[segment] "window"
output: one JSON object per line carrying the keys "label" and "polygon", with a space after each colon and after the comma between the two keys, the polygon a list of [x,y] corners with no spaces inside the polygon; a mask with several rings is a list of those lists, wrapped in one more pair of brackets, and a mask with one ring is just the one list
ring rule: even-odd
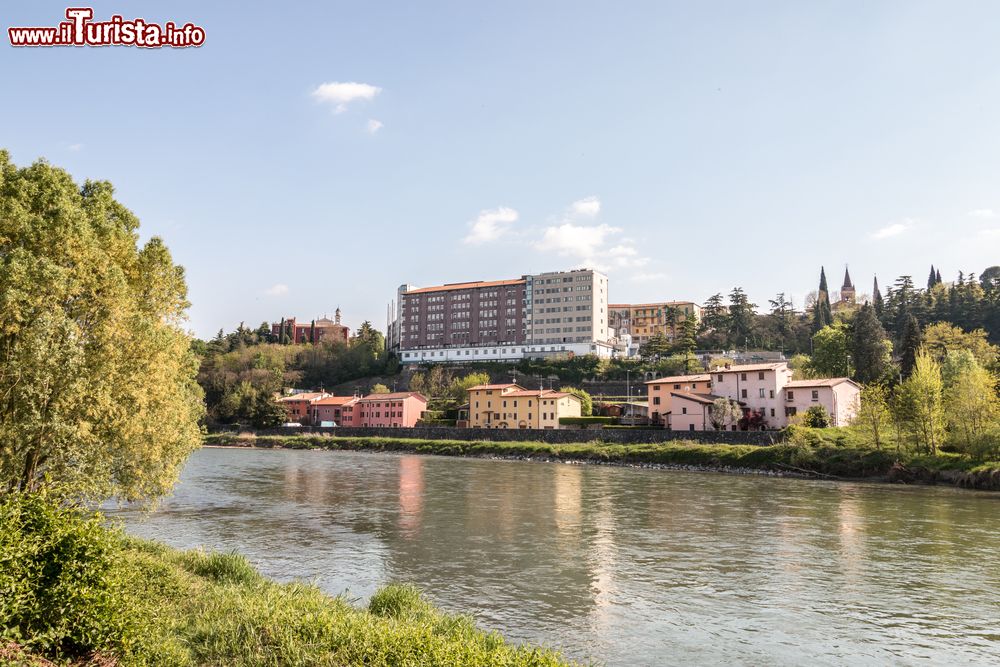
{"label": "window", "polygon": [[682,414],[687,414],[687,407],[682,407]]}
{"label": "window", "polygon": [[759,397],[761,398],[765,398],[766,396],[766,390],[762,388],[760,388],[759,391]]}
{"label": "window", "polygon": [[674,389],[680,389],[680,384],[675,384],[674,387]]}
{"label": "window", "polygon": [[771,417],[775,417],[775,410],[774,408],[770,408],[770,415]]}
{"label": "window", "polygon": [[759,380],[763,380],[765,379],[765,375],[763,371],[762,371],[758,373],[758,378]]}
{"label": "window", "polygon": [[689,429],[690,431],[694,431],[695,430],[695,426],[692,422],[692,424],[689,424]]}
{"label": "window", "polygon": [[657,396],[653,398],[653,404],[656,405],[660,405],[661,403],[660,397],[658,396]]}
{"label": "window", "polygon": [[718,374],[717,379],[718,377],[718,382],[722,382],[724,381],[724,377],[723,374]]}
{"label": "window", "polygon": [[785,409],[785,413],[786,417],[796,415],[797,411],[797,407],[786,407]]}
{"label": "window", "polygon": [[790,401],[794,400],[794,392],[792,391],[788,391],[786,392],[787,396],[787,400]]}
{"label": "window", "polygon": [[747,398],[747,389],[742,389],[741,392],[741,397],[745,399]]}
{"label": "window", "polygon": [[740,376],[741,381],[746,381],[747,379],[747,374],[745,373],[741,373],[741,378]]}
{"label": "window", "polygon": [[773,389],[769,391],[769,396],[771,399],[775,398],[775,392]]}
{"label": "window", "polygon": [[812,402],[813,401],[818,401],[819,399],[819,391],[817,390],[812,390],[811,395]]}
{"label": "window", "polygon": [[653,385],[653,390],[655,391],[659,391],[660,389],[660,385]]}

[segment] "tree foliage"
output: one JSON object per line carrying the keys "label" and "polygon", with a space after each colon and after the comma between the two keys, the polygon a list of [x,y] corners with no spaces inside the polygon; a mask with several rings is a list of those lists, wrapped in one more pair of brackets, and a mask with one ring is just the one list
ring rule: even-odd
{"label": "tree foliage", "polygon": [[200,443],[198,422],[203,413],[202,394],[195,380],[197,362],[183,328],[188,303],[183,269],[174,264],[164,243],[156,236],[140,246],[137,217],[114,198],[111,183],[88,181],[80,188],[66,172],[41,161],[19,170],[4,151],[0,153],[0,346],[0,487],[30,489],[48,485],[72,495],[100,498],[116,495],[131,499],[153,498],[170,490],[185,459]]}

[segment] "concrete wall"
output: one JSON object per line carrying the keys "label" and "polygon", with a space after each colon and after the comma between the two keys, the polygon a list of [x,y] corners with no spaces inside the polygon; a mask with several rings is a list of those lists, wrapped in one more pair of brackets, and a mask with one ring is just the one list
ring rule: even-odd
{"label": "concrete wall", "polygon": [[725,444],[769,445],[778,442],[781,436],[778,432],[672,431],[661,429],[589,429],[585,430],[547,429],[515,429],[511,430],[471,428],[427,427],[404,428],[376,427],[298,428],[292,427],[257,431],[257,435],[287,435],[324,433],[344,437],[383,437],[450,440],[525,441],[538,441],[550,443],[577,443],[595,440],[623,444],[636,444],[655,443],[674,440],[690,440],[699,442]]}

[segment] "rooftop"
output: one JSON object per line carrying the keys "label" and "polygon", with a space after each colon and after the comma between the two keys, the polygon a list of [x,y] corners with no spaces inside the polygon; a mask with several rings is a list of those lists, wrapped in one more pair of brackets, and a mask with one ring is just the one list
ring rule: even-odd
{"label": "rooftop", "polygon": [[664,377],[644,382],[646,384],[680,383],[687,382],[697,382],[708,381],[711,379],[710,374],[706,373],[696,374]]}
{"label": "rooftop", "polygon": [[679,305],[697,305],[697,303],[690,301],[667,301],[663,302],[644,303],[634,304],[609,304],[608,308],[620,309],[629,308],[646,308]]}
{"label": "rooftop", "polygon": [[858,384],[846,377],[839,377],[837,378],[824,378],[800,380],[794,380],[785,384],[785,388],[793,388],[800,387],[804,388],[819,387],[825,386],[830,387],[838,385],[847,382],[853,384]]}
{"label": "rooftop", "polygon": [[280,398],[279,401],[301,401],[305,400],[312,401],[327,396],[326,392],[303,392],[301,393],[294,394]]}
{"label": "rooftop", "polygon": [[352,402],[358,398],[355,396],[328,396],[314,401],[314,405],[343,405]]}
{"label": "rooftop", "polygon": [[712,370],[711,373],[721,373],[746,372],[768,370],[777,370],[783,367],[787,367],[787,362],[777,362],[754,364],[736,365],[732,365],[728,367],[720,367]]}
{"label": "rooftop", "polygon": [[681,391],[671,392],[671,396],[703,404],[713,404],[715,400],[723,397],[711,394],[699,394]]}
{"label": "rooftop", "polygon": [[415,397],[426,402],[427,398],[418,392],[391,392],[393,393],[373,394],[369,394],[360,399],[362,401],[370,401],[393,400],[404,399],[410,397]]}
{"label": "rooftop", "polygon": [[468,289],[521,285],[525,285],[525,280],[521,279],[516,279],[512,280],[484,281],[478,281],[454,283],[422,288],[413,289],[403,293],[407,295],[446,291]]}
{"label": "rooftop", "polygon": [[467,391],[480,390],[500,390],[515,387],[521,390],[525,389],[515,383],[505,383],[503,384],[488,384],[478,385],[468,388]]}

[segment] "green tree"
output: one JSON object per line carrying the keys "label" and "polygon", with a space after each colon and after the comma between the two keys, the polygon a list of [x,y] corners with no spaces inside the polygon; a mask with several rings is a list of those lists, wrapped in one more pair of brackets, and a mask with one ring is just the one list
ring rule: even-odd
{"label": "green tree", "polygon": [[940,366],[930,355],[924,352],[918,352],[912,372],[900,386],[898,392],[898,408],[903,421],[908,427],[916,445],[930,453],[935,454],[941,442],[945,426],[945,415],[943,403],[943,384]]}
{"label": "green tree", "polygon": [[754,333],[754,323],[757,305],[751,302],[741,288],[737,287],[730,292],[729,299],[729,343],[734,346],[742,345],[747,346]]}
{"label": "green tree", "polygon": [[680,335],[676,340],[674,346],[674,353],[684,356],[685,364],[684,373],[693,373],[701,370],[701,363],[694,354],[697,347],[697,325],[695,321],[692,317],[688,317],[681,321],[680,328]]}
{"label": "green tree", "polygon": [[996,436],[1000,427],[1000,398],[996,394],[997,378],[976,362],[964,366],[952,380],[945,395],[944,404],[951,439],[964,451],[977,456],[987,452],[993,453],[1000,444],[996,442]]}
{"label": "green tree", "polygon": [[826,428],[830,426],[831,422],[831,417],[823,405],[813,405],[808,408],[803,415],[802,425],[813,428]]}
{"label": "green tree", "polygon": [[11,163],[7,152],[0,151],[0,366],[0,489],[35,490],[45,486],[76,497],[150,499],[170,490],[186,457],[201,443],[198,422],[203,413],[202,394],[196,382],[197,362],[183,328],[188,305],[183,269],[174,264],[165,245],[157,236],[138,247],[138,219],[113,197],[113,187],[107,182],[87,182],[80,188],[66,172],[41,161],[21,170]]}
{"label": "green tree", "polygon": [[833,323],[832,310],[829,297],[828,285],[825,273],[825,268],[821,266],[821,273],[818,294],[813,310],[813,330],[817,332]]}
{"label": "green tree", "polygon": [[888,392],[884,386],[879,384],[871,384],[863,387],[860,393],[856,414],[852,426],[866,437],[873,444],[876,449],[881,449],[882,445],[886,440],[887,435],[892,426],[892,416],[889,403],[890,398]]}
{"label": "green tree", "polygon": [[866,383],[884,381],[890,378],[892,359],[892,345],[872,306],[866,303],[858,311],[851,326],[851,355],[854,365],[854,376],[859,382]]}
{"label": "green tree", "polygon": [[919,323],[913,315],[909,314],[905,319],[902,331],[900,355],[901,354],[900,362],[902,374],[904,378],[908,377],[914,370],[918,354],[921,347],[921,335]]}
{"label": "green tree", "polygon": [[997,366],[1000,349],[995,345],[990,344],[987,338],[987,332],[982,329],[967,332],[947,322],[938,322],[929,325],[925,328],[921,339],[923,348],[940,362],[944,360],[948,352],[959,350],[968,350],[975,358],[979,364],[989,369]]}
{"label": "green tree", "polygon": [[811,373],[816,377],[836,377],[849,375],[850,360],[848,342],[848,328],[842,321],[822,328],[813,337],[813,352],[810,364]]}
{"label": "green tree", "polygon": [[489,374],[482,372],[468,374],[460,378],[454,378],[447,389],[447,393],[450,398],[461,404],[468,401],[468,389],[475,386],[489,384],[490,380]]}
{"label": "green tree", "polygon": [[578,397],[581,402],[581,416],[591,416],[593,412],[593,401],[591,395],[583,389],[568,386],[564,386],[559,389],[560,392],[568,393]]}
{"label": "green tree", "polygon": [[287,416],[284,407],[274,400],[273,396],[265,392],[258,392],[249,411],[251,423],[255,428],[264,429],[271,428],[279,426],[286,421]]}
{"label": "green tree", "polygon": [[669,356],[671,349],[671,345],[665,334],[661,332],[655,333],[644,343],[640,347],[639,354],[645,359],[656,359],[662,357]]}
{"label": "green tree", "polygon": [[711,413],[710,418],[712,425],[715,430],[729,430],[733,425],[737,424],[742,417],[742,411],[738,403],[725,397],[721,397],[714,400],[710,410]]}
{"label": "green tree", "polygon": [[381,383],[376,383],[371,389],[371,394],[387,394],[392,392],[386,385]]}

